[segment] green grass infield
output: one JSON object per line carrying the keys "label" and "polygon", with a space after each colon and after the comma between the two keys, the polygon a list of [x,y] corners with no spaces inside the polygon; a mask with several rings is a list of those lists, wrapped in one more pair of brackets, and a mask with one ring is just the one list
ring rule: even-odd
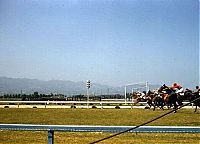
{"label": "green grass infield", "polygon": [[[147,110],[143,109],[37,109],[32,109],[0,109],[0,123],[27,124],[38,124],[61,125],[116,125],[127,126],[138,125],[142,123],[146,122],[152,119],[169,111],[169,110],[158,110],[153,111],[148,109]],[[125,143],[137,143],[141,144],[148,143],[164,143],[171,144],[169,143],[178,144],[186,143],[199,144],[200,142],[200,134],[186,133],[126,133],[102,142],[100,143],[114,143],[118,144]],[[164,117],[147,125],[162,126],[200,126],[200,112],[194,113],[192,109],[181,109],[176,113],[172,113]],[[12,143],[10,144],[31,143],[42,143],[47,144],[47,132],[15,131],[10,131],[4,130],[0,132],[0,144],[5,144]],[[90,132],[55,132],[55,143],[81,143],[79,144],[89,143],[107,136],[112,135],[112,133]]]}

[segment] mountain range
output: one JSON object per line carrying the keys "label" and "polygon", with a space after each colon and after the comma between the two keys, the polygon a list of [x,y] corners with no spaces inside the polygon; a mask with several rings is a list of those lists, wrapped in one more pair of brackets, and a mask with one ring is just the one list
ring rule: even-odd
{"label": "mountain range", "polygon": [[[38,92],[42,94],[51,94],[49,93],[58,94],[70,95],[81,94],[86,94],[87,89],[86,86],[86,82],[81,81],[77,82],[60,80],[54,80],[44,81],[36,79],[18,78],[17,78],[0,77],[0,95],[5,94],[32,94],[37,91]],[[103,94],[124,94],[124,86],[119,87],[115,87],[91,82],[91,88],[89,89],[89,93],[92,94],[98,95]],[[153,88],[157,88],[160,86],[158,85],[152,85],[149,87]],[[130,88],[126,90],[128,91],[126,92],[131,91]],[[136,88],[139,85],[135,85]],[[142,89],[145,90],[145,89],[146,88]]]}

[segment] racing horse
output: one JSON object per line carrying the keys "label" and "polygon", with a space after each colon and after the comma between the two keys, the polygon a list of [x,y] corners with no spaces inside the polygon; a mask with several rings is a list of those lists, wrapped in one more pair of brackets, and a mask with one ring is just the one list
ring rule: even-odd
{"label": "racing horse", "polygon": [[200,107],[200,98],[199,91],[195,92],[190,91],[192,90],[186,89],[186,92],[185,90],[184,95],[187,99],[188,100],[191,102],[196,99],[198,99],[192,103],[196,106],[195,107],[194,113],[198,112],[197,111],[197,108]]}
{"label": "racing horse", "polygon": [[156,107],[160,107],[160,109],[164,110],[163,105],[164,107],[164,102],[162,98],[158,93],[154,91],[155,92],[151,92],[150,89],[146,96],[147,102],[147,103],[149,106],[150,109],[152,105],[153,107],[153,111],[154,111]]}
{"label": "racing horse", "polygon": [[138,92],[133,92],[132,95],[133,98],[135,99],[136,103],[142,102],[146,102],[147,100],[145,98],[145,93],[143,96],[142,93]]}
{"label": "racing horse", "polygon": [[154,97],[152,100],[154,108],[153,109],[154,111],[156,107],[160,107],[160,109],[164,110],[163,106],[164,108],[164,100],[160,94],[156,93],[155,92]]}
{"label": "racing horse", "polygon": [[159,88],[159,89],[158,91],[161,96],[162,96],[164,103],[164,104],[168,106],[168,108],[173,106],[174,111],[176,114],[176,108],[178,107],[177,102],[178,102],[177,95],[173,90],[173,89],[170,88],[164,84]]}

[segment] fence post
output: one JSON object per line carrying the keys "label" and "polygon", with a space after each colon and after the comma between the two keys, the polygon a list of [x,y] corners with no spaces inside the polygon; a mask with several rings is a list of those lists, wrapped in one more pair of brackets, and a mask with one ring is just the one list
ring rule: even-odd
{"label": "fence post", "polygon": [[103,109],[103,105],[101,101],[100,103],[101,107],[101,109]]}
{"label": "fence post", "polygon": [[54,144],[54,131],[53,130],[49,130],[48,133],[48,144]]}

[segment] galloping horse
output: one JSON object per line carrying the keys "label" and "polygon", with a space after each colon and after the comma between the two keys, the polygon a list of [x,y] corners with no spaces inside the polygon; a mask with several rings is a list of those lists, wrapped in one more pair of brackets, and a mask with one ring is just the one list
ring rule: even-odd
{"label": "galloping horse", "polygon": [[145,102],[146,101],[145,96],[146,95],[142,96],[142,94],[138,92],[134,92],[133,91],[132,96],[136,101],[136,103],[141,102]]}
{"label": "galloping horse", "polygon": [[155,110],[156,107],[160,107],[160,109],[164,110],[163,106],[164,108],[164,100],[160,94],[156,93],[155,92],[154,97],[152,100],[154,108],[153,110]]}
{"label": "galloping horse", "polygon": [[163,97],[159,97],[161,96],[157,93],[156,92],[152,92],[149,90],[145,98],[147,101],[147,103],[151,109],[151,106],[155,107],[153,109],[154,111],[156,107],[161,107],[159,108],[165,110],[163,109],[164,103],[164,102],[162,98]]}
{"label": "galloping horse", "polygon": [[170,106],[171,108],[173,104],[174,113],[175,112],[177,111],[175,109],[178,107],[176,103],[177,101],[177,95],[172,89],[168,87],[164,84],[164,85],[160,87],[158,91],[159,93],[162,97],[165,104],[166,105],[169,107]]}
{"label": "galloping horse", "polygon": [[[192,92],[191,90],[187,89],[184,93],[184,95],[190,102],[198,98],[200,98],[199,92]],[[195,108],[194,113],[197,112],[197,107],[200,107],[200,99],[197,100],[193,102],[196,107]]]}

